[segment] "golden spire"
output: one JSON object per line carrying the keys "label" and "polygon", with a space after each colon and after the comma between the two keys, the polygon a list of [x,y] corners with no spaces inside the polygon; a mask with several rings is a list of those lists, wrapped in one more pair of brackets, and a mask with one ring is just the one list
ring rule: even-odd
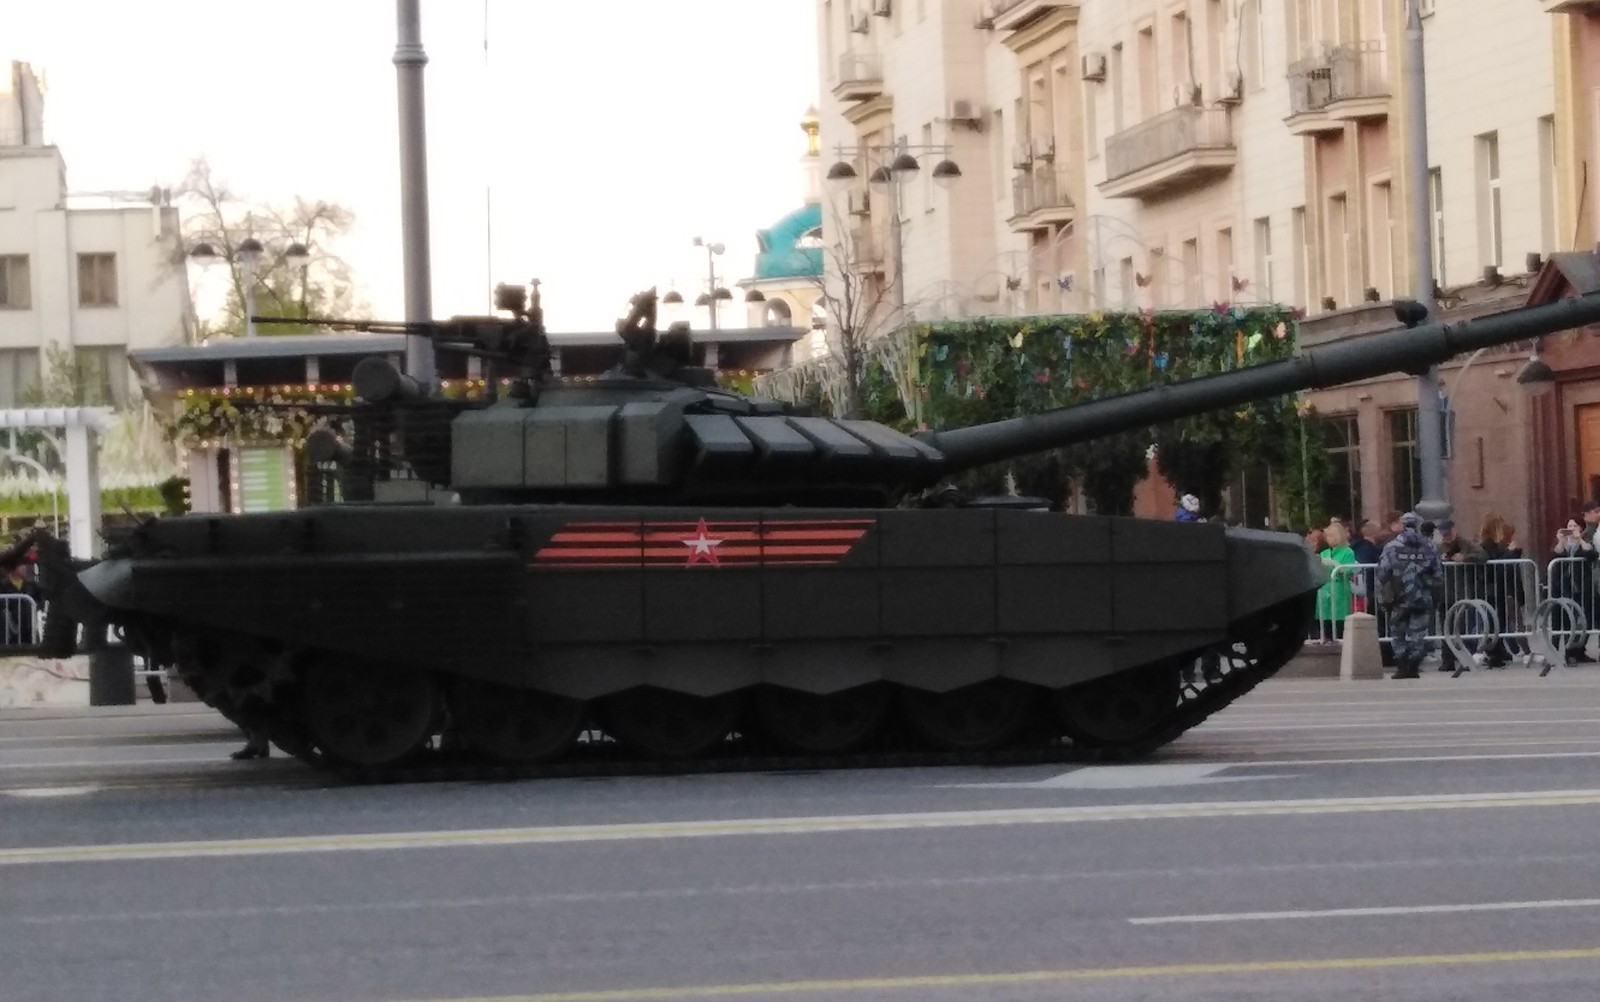
{"label": "golden spire", "polygon": [[808,139],[807,155],[812,156],[820,156],[820,119],[816,108],[813,104],[801,119],[800,125],[807,135]]}

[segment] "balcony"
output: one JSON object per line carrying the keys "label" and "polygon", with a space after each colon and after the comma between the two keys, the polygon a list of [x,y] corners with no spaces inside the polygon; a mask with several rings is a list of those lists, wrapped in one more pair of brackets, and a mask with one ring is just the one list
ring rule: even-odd
{"label": "balcony", "polygon": [[1173,109],[1107,138],[1106,148],[1107,179],[1097,186],[1108,197],[1152,198],[1177,189],[1205,183],[1234,169],[1238,157],[1227,107],[1184,106]]}
{"label": "balcony", "polygon": [[992,5],[993,28],[1000,31],[1015,31],[1025,27],[1040,19],[1053,10],[1078,6],[1077,0],[993,0]]}
{"label": "balcony", "polygon": [[863,53],[847,52],[841,56],[837,81],[833,89],[834,96],[841,101],[866,101],[881,95],[883,91],[883,77],[881,59],[876,53]]}
{"label": "balcony", "polygon": [[854,271],[861,274],[885,274],[885,257],[881,243],[868,226],[860,226],[853,229],[850,236],[850,263]]}
{"label": "balcony", "polygon": [[1386,52],[1381,42],[1365,41],[1328,47],[1291,65],[1289,69],[1290,114],[1286,122],[1292,134],[1299,135],[1341,131],[1346,121],[1387,117],[1391,93]]}
{"label": "balcony", "polygon": [[1336,46],[1330,51],[1331,93],[1324,110],[1328,118],[1343,121],[1387,117],[1391,92],[1386,51],[1380,41],[1364,41]]}
{"label": "balcony", "polygon": [[1018,173],[1013,179],[1013,213],[1007,223],[1015,233],[1048,229],[1052,226],[1070,224],[1075,218],[1075,206],[1069,194],[1070,181],[1066,171],[1048,166]]}

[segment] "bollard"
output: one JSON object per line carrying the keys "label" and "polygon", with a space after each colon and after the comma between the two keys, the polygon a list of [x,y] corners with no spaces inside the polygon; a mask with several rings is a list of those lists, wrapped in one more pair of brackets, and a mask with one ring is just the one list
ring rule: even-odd
{"label": "bollard", "polygon": [[89,701],[91,706],[135,705],[136,701],[135,677],[132,652],[127,647],[119,645],[108,645],[89,654]]}
{"label": "bollard", "polygon": [[1376,617],[1368,613],[1352,613],[1345,619],[1342,646],[1340,654],[1340,680],[1345,681],[1384,678],[1382,656],[1378,639]]}

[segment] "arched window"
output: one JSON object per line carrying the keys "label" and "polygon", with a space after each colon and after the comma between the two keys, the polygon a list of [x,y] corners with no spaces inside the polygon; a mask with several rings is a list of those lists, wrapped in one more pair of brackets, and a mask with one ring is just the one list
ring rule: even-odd
{"label": "arched window", "polygon": [[777,298],[768,300],[763,313],[763,322],[765,326],[774,327],[783,327],[792,326],[792,312],[788,302]]}
{"label": "arched window", "polygon": [[818,226],[807,231],[797,239],[795,246],[798,249],[819,249],[823,247],[823,239],[822,228]]}

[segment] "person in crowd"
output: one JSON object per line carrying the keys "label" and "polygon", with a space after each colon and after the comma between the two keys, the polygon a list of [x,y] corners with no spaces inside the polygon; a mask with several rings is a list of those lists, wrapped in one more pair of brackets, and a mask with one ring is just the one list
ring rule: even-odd
{"label": "person in crowd", "polygon": [[1432,544],[1420,533],[1421,519],[1413,511],[1401,516],[1401,533],[1386,544],[1381,554],[1376,577],[1380,600],[1389,618],[1397,663],[1394,679],[1415,679],[1420,677],[1419,669],[1427,651],[1427,633],[1433,621],[1435,607],[1443,597],[1444,577],[1442,562]]}
{"label": "person in crowd", "polygon": [[[1485,574],[1487,557],[1477,542],[1460,536],[1453,520],[1445,520],[1438,525],[1438,552],[1441,560],[1447,565],[1448,597],[1451,602],[1472,598],[1486,598]],[[1439,671],[1455,672],[1457,665],[1455,654],[1448,645],[1442,645]],[[1462,629],[1464,633],[1477,633],[1484,627],[1475,613],[1469,613],[1463,616]],[[1477,639],[1466,638],[1462,641],[1468,651],[1477,653]],[[1448,611],[1448,604],[1441,603],[1440,613]]]}
{"label": "person in crowd", "polygon": [[[1485,588],[1480,596],[1490,604],[1499,620],[1501,637],[1497,637],[1492,649],[1485,652],[1489,668],[1502,667],[1510,663],[1512,654],[1502,634],[1521,631],[1524,599],[1516,565],[1490,563],[1486,569]],[[1478,544],[1484,554],[1486,562],[1520,560],[1524,552],[1516,540],[1515,528],[1498,514],[1489,513],[1480,524]]]}
{"label": "person in crowd", "polygon": [[[1586,623],[1593,626],[1594,593],[1593,574],[1598,552],[1592,538],[1587,520],[1589,511],[1570,519],[1558,531],[1550,554],[1557,561],[1550,571],[1549,584],[1552,597],[1568,598],[1576,602],[1584,611]],[[1592,664],[1596,659],[1587,653],[1587,635],[1574,633],[1568,642],[1566,656],[1569,661]]]}
{"label": "person in crowd", "polygon": [[1350,572],[1340,572],[1338,568],[1356,563],[1354,554],[1348,543],[1344,524],[1333,520],[1323,532],[1325,546],[1318,554],[1324,567],[1329,570],[1330,579],[1320,587],[1317,598],[1317,615],[1320,625],[1320,635],[1323,640],[1340,640],[1345,619],[1351,611],[1353,578]]}

